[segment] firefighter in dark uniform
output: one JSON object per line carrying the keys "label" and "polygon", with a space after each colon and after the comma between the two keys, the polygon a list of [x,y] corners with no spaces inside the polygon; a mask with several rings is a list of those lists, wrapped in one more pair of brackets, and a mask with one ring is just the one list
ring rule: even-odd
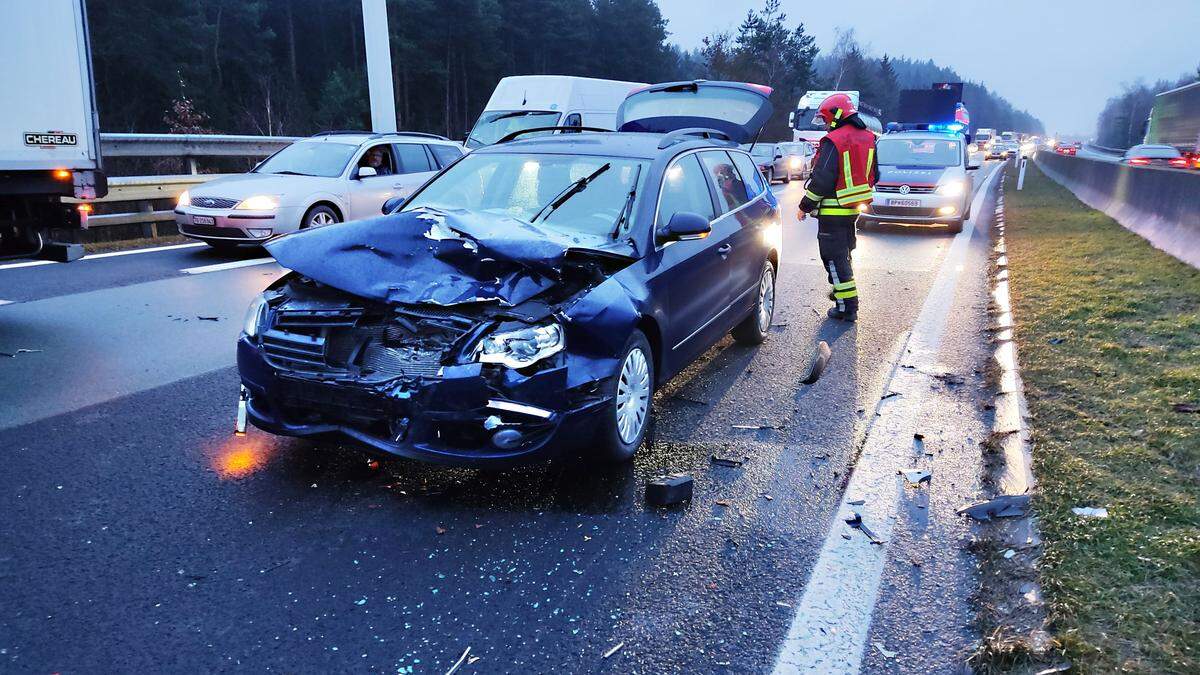
{"label": "firefighter in dark uniform", "polygon": [[878,179],[878,168],[875,162],[875,135],[859,117],[850,97],[844,94],[833,94],[822,103],[817,113],[830,130],[821,141],[804,197],[800,203],[801,219],[814,210],[818,218],[818,237],[819,253],[832,288],[829,298],[836,304],[826,312],[830,318],[856,322],[859,300],[851,262],[856,240],[855,229],[860,207],[865,208],[872,200],[873,187]]}

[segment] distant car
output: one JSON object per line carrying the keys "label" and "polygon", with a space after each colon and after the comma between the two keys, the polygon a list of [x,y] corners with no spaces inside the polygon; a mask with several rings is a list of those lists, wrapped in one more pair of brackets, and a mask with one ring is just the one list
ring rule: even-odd
{"label": "distant car", "polygon": [[303,229],[379,215],[383,202],[392,197],[410,195],[430,178],[463,155],[463,147],[440,136],[410,132],[375,134],[368,132],[326,132],[293,143],[264,160],[249,173],[217,178],[181,194],[174,212],[179,233],[218,248],[232,248],[244,244],[259,244],[279,235]]}
{"label": "distant car", "polygon": [[985,159],[1007,159],[1010,153],[1007,143],[1002,139],[996,138],[989,142],[986,149]]}
{"label": "distant car", "polygon": [[641,444],[651,423],[653,392],[730,333],[741,342],[758,345],[769,337],[782,242],[779,205],[749,156],[736,145],[752,140],[771,116],[770,88],[736,83],[699,81],[653,85],[630,95],[617,111],[617,132],[585,132],[516,138],[477,148],[405,199],[389,199],[387,215],[278,238],[266,248],[290,273],[277,280],[250,306],[237,347],[246,418],[258,428],[280,435],[351,438],[379,453],[448,464],[498,466],[545,458],[573,445],[591,459],[628,461]]}
{"label": "distant car", "polygon": [[878,222],[926,225],[946,224],[951,232],[961,232],[964,222],[970,215],[972,181],[968,171],[978,167],[970,163],[964,137],[957,134],[923,131],[906,131],[886,135],[878,139],[876,147],[880,176],[871,202],[858,218],[863,225]]}
{"label": "distant car", "polygon": [[1122,158],[1123,163],[1134,166],[1154,166],[1180,168],[1188,168],[1188,161],[1177,149],[1170,145],[1147,144],[1140,144],[1127,149]]}
{"label": "distant car", "polygon": [[778,180],[787,183],[794,179],[804,179],[811,171],[811,163],[815,153],[811,145],[806,142],[761,143],[757,144],[743,147],[749,151],[763,175],[772,183]]}
{"label": "distant car", "polygon": [[1071,156],[1076,156],[1081,145],[1080,143],[1061,142],[1055,148],[1056,154]]}

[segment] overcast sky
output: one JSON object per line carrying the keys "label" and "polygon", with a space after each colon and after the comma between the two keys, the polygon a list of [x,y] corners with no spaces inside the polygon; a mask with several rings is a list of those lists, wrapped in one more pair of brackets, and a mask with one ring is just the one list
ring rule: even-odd
{"label": "overcast sky", "polygon": [[[1050,132],[1093,134],[1096,118],[1107,98],[1118,93],[1124,82],[1175,78],[1195,70],[1200,62],[1200,0],[1010,0],[983,2],[972,0],[856,0],[829,2],[782,0],[790,27],[802,20],[824,53],[831,48],[837,27],[851,27],[871,55],[891,54],[935,62],[955,69],[963,78],[981,82],[1040,118]],[[762,0],[658,0],[673,42],[690,49],[710,33],[735,29],[750,8],[762,8]]]}

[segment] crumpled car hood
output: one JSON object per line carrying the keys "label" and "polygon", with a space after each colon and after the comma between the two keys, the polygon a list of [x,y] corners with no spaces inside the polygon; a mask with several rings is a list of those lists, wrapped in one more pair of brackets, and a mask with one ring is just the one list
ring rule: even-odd
{"label": "crumpled car hood", "polygon": [[592,249],[631,257],[635,254],[630,244],[582,234],[570,235],[506,216],[463,210],[445,210],[424,208],[295,233],[270,242],[265,246],[280,264],[322,284],[363,298],[392,303],[450,305],[491,301],[507,306],[517,305],[553,287],[561,280],[563,260],[570,249]]}

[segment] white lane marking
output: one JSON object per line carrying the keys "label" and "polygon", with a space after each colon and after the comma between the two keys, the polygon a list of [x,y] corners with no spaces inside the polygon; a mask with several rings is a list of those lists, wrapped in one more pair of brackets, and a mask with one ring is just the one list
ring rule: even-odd
{"label": "white lane marking", "polygon": [[[896,472],[912,463],[912,440],[922,414],[923,395],[933,384],[931,376],[944,329],[975,226],[974,216],[954,239],[890,377],[886,392],[898,394],[881,401],[841,503],[825,540],[811,576],[796,607],[795,615],[775,664],[773,673],[859,673],[872,618],[895,521],[901,479]],[[849,528],[844,521],[856,513],[885,544],[873,545],[863,533]],[[997,172],[993,171],[974,199],[972,213],[980,213],[983,200]],[[865,500],[862,506],[850,506],[849,501]]]}
{"label": "white lane marking", "polygon": [[4,300],[0,300],[0,306],[12,304],[14,304],[14,301]]}
{"label": "white lane marking", "polygon": [[135,249],[109,252],[84,256],[81,260],[91,260],[147,253],[202,247],[206,245],[202,242],[188,243]]}
{"label": "white lane marking", "polygon": [[210,265],[180,269],[182,273],[191,275],[214,272],[266,264],[275,262],[275,259],[271,257],[263,258],[235,261]]}
{"label": "white lane marking", "polygon": [[0,265],[0,270],[13,269],[40,266],[44,265],[61,264],[56,261],[46,260],[36,260],[30,261]]}

